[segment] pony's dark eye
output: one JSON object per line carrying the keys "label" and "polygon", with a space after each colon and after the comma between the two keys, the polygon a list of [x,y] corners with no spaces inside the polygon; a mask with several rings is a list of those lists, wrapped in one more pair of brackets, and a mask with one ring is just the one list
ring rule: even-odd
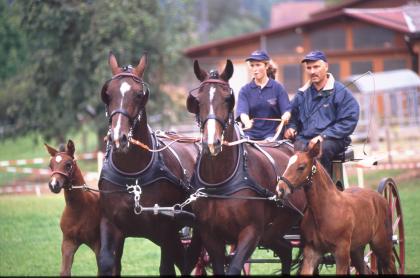
{"label": "pony's dark eye", "polygon": [[305,165],[299,165],[297,169],[297,171],[303,171],[305,169]]}
{"label": "pony's dark eye", "polygon": [[70,171],[72,168],[72,163],[67,163],[65,166],[66,171]]}

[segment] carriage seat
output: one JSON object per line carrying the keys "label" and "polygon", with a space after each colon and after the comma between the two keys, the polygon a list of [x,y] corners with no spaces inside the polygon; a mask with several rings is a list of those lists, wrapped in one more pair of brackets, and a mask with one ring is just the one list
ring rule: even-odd
{"label": "carriage seat", "polygon": [[354,151],[351,145],[348,145],[344,151],[336,155],[333,159],[333,161],[344,162],[350,161],[354,160]]}

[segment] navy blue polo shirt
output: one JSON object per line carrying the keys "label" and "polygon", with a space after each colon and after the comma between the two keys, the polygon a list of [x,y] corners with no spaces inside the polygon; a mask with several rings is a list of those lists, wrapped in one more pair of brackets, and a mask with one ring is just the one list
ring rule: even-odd
{"label": "navy blue polo shirt", "polygon": [[[242,113],[249,115],[250,119],[259,118],[273,118],[280,119],[283,113],[291,110],[290,101],[287,93],[282,85],[276,81],[270,78],[266,86],[262,89],[256,84],[254,80],[242,87],[239,94],[236,112],[238,118]],[[281,122],[275,121],[260,120],[254,119],[253,126],[250,130],[245,131],[245,135],[255,140],[262,140],[275,135],[276,129]]]}

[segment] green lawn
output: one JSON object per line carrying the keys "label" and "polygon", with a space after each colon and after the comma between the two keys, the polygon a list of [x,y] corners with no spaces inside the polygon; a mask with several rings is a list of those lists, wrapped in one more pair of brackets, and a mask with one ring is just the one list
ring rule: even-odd
{"label": "green lawn", "polygon": [[[45,195],[40,197],[32,196],[0,196],[0,276],[46,276],[59,275],[61,255],[60,251],[61,233],[59,226],[59,220],[64,204],[62,194],[57,195]],[[406,241],[406,274],[420,274],[420,250],[417,245],[420,240],[420,220],[417,214],[420,209],[420,195],[419,180],[398,185],[403,207]],[[145,239],[131,238],[126,240],[122,264],[123,268],[122,275],[158,275],[160,252],[157,246]],[[76,254],[73,270],[73,275],[96,275],[97,268],[93,252],[83,245]],[[252,268],[252,274],[272,274],[279,269],[279,265],[271,264],[254,264]],[[254,256],[259,258],[263,257],[268,258],[272,257],[272,253],[260,249]],[[331,273],[331,269],[326,269],[324,273]]]}

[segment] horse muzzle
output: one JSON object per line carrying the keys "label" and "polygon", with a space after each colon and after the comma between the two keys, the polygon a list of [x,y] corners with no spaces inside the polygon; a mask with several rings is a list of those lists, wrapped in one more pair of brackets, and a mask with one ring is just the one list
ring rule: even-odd
{"label": "horse muzzle", "polygon": [[209,144],[205,142],[202,143],[203,151],[204,154],[209,154],[212,156],[217,156],[222,150],[222,145],[219,140],[218,142],[217,142],[210,144]]}
{"label": "horse muzzle", "polygon": [[282,199],[286,199],[289,194],[292,193],[287,184],[280,180],[276,187],[276,191],[278,196]]}
{"label": "horse muzzle", "polygon": [[56,194],[60,193],[61,190],[63,186],[62,185],[57,179],[53,177],[49,182],[48,184],[50,191]]}

